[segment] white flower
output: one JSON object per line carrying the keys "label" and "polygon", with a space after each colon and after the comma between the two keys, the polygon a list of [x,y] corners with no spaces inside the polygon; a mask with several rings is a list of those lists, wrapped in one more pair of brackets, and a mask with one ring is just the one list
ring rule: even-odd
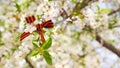
{"label": "white flower", "polygon": [[24,24],[26,23],[24,23],[25,17],[27,15],[22,15],[19,25],[19,31],[22,32],[24,28]]}
{"label": "white flower", "polygon": [[66,21],[73,21],[69,18],[67,18]]}
{"label": "white flower", "polygon": [[56,18],[52,18],[52,20],[51,18],[52,22],[56,23],[57,22]]}
{"label": "white flower", "polygon": [[42,22],[37,20],[33,23],[36,25],[37,24],[41,24]]}
{"label": "white flower", "polygon": [[36,30],[36,27],[32,25],[28,24],[26,26],[25,32],[30,32],[31,33]]}
{"label": "white flower", "polygon": [[3,32],[5,30],[4,27],[0,27],[0,31]]}
{"label": "white flower", "polygon": [[63,17],[58,17],[58,21],[64,20],[63,19]]}

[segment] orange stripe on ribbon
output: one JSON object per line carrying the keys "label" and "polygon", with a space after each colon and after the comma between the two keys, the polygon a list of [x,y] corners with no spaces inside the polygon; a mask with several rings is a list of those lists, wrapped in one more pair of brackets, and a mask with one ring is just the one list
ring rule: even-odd
{"label": "orange stripe on ribbon", "polygon": [[20,37],[20,41],[22,41],[22,40],[30,35],[30,32],[26,32],[22,33]]}
{"label": "orange stripe on ribbon", "polygon": [[52,21],[50,20],[47,21],[42,24],[44,26],[42,27],[49,28],[53,28],[54,26]]}
{"label": "orange stripe on ribbon", "polygon": [[27,17],[26,16],[26,20],[28,24],[29,24],[33,23],[36,19],[35,19],[34,15],[32,15]]}

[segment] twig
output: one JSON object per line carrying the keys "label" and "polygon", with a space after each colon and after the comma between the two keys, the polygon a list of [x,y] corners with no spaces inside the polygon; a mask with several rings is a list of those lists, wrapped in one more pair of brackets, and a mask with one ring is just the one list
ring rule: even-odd
{"label": "twig", "polygon": [[72,19],[72,16],[75,11],[79,8],[79,10],[80,10],[84,8],[90,4],[96,1],[99,1],[97,0],[88,0],[90,1],[86,0],[82,0],[84,1],[82,2],[80,7],[78,7],[80,4],[80,2],[76,3],[75,7],[74,7],[72,12],[69,16],[63,7],[62,10],[60,12],[60,17],[61,15],[64,19],[64,20],[68,18],[69,18],[73,21],[77,19]]}
{"label": "twig", "polygon": [[116,48],[111,44],[110,44],[99,36],[98,33],[99,32],[97,32],[93,29],[92,29],[90,25],[89,26],[85,26],[85,28],[88,28],[92,30],[93,31],[95,31],[96,37],[96,39],[101,45],[114,53],[119,57],[120,57],[120,50],[119,50]]}
{"label": "twig", "polygon": [[112,15],[120,11],[120,8],[116,9],[118,10],[114,10],[108,14],[108,16]]}
{"label": "twig", "polygon": [[[119,50],[112,45],[107,42],[103,39],[97,34],[96,35],[96,40],[100,43],[102,43],[102,47],[103,46],[108,49],[114,53],[118,56],[120,57],[120,50]],[[97,0],[90,0],[87,2],[83,2],[86,3],[82,5],[80,9],[85,8],[88,4],[89,2],[94,1],[99,1]],[[120,11],[120,8],[108,14],[109,15],[111,15],[119,11]],[[63,10],[63,14],[66,14],[65,18],[66,17],[66,20],[68,18],[67,15],[68,17],[67,13],[64,11]],[[73,12],[74,12],[76,8],[79,3],[77,3],[73,10]],[[93,29],[91,27],[87,27],[88,28]],[[68,16],[70,17],[72,17],[72,15]],[[82,56],[83,58],[86,54]],[[85,28],[86,28],[86,27],[85,27]]]}
{"label": "twig", "polygon": [[25,59],[28,64],[30,67],[30,68],[34,68],[34,67],[31,62],[30,62],[28,57],[31,52],[31,51],[26,55]]}
{"label": "twig", "polygon": [[60,12],[60,16],[61,16],[65,19],[67,19],[69,17],[67,13],[63,7]]}

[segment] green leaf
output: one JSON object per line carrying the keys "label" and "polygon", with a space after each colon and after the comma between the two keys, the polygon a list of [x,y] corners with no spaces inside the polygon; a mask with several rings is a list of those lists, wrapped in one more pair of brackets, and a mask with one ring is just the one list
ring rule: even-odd
{"label": "green leaf", "polygon": [[76,0],[72,0],[72,3],[75,4],[76,4],[77,1]]}
{"label": "green leaf", "polygon": [[82,51],[84,52],[86,50],[87,46],[85,43],[82,47]]}
{"label": "green leaf", "polygon": [[16,3],[16,7],[18,12],[22,11],[21,10],[21,9],[20,5]]}
{"label": "green leaf", "polygon": [[24,0],[18,5],[22,8],[28,8],[29,6],[30,1],[28,0]]}
{"label": "green leaf", "polygon": [[4,22],[2,21],[0,21],[0,26],[4,26]]}
{"label": "green leaf", "polygon": [[42,49],[45,50],[51,47],[52,42],[52,38],[50,36],[42,46]]}
{"label": "green leaf", "polygon": [[33,32],[33,35],[37,36],[38,35],[38,31],[37,30]]}
{"label": "green leaf", "polygon": [[0,41],[0,46],[3,46],[4,44],[5,43],[1,43]]}
{"label": "green leaf", "polygon": [[41,19],[40,18],[40,15],[36,15],[37,20]]}
{"label": "green leaf", "polygon": [[10,54],[6,55],[3,57],[6,59],[10,59]]}
{"label": "green leaf", "polygon": [[113,10],[107,8],[103,8],[102,10],[101,8],[101,12],[105,13],[109,13]]}
{"label": "green leaf", "polygon": [[52,58],[50,54],[46,51],[44,51],[43,54],[43,56],[48,64],[52,65]]}
{"label": "green leaf", "polygon": [[36,0],[30,0],[30,2],[34,2]]}
{"label": "green leaf", "polygon": [[36,51],[32,51],[30,54],[30,56],[35,56],[40,52]]}
{"label": "green leaf", "polygon": [[112,29],[113,28],[113,24],[109,23],[108,26],[109,29]]}
{"label": "green leaf", "polygon": [[53,0],[49,0],[47,1],[51,1]]}
{"label": "green leaf", "polygon": [[39,48],[35,42],[32,42],[33,45],[35,50],[38,50]]}
{"label": "green leaf", "polygon": [[23,7],[24,5],[28,3],[28,0],[23,0],[19,5]]}

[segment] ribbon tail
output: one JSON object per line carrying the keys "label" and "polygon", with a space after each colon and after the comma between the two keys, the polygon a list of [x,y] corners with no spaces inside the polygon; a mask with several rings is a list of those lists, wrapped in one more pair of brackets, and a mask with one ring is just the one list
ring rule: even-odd
{"label": "ribbon tail", "polygon": [[46,41],[45,40],[42,28],[43,28],[41,23],[40,26],[38,30],[39,32],[40,38],[41,36],[42,44]]}
{"label": "ribbon tail", "polygon": [[42,27],[49,28],[53,28],[54,26],[53,22],[50,20],[47,21],[42,24],[44,26]]}
{"label": "ribbon tail", "polygon": [[22,33],[20,37],[20,41],[22,41],[22,40],[30,35],[30,32],[26,32]]}

